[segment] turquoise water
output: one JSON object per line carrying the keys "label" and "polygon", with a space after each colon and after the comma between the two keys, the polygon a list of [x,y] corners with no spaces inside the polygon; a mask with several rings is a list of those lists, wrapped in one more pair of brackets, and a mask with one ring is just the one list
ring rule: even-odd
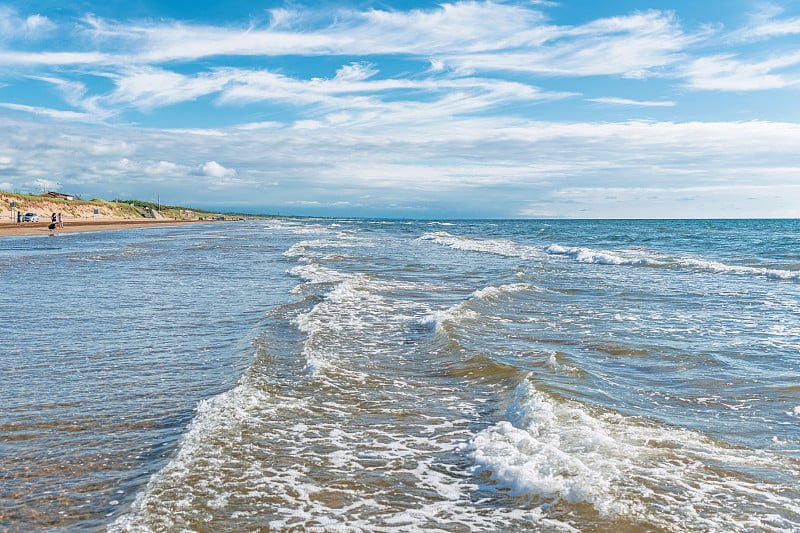
{"label": "turquoise water", "polygon": [[800,382],[800,223],[794,221],[400,221],[323,219],[262,221],[4,239],[0,249],[1,367],[4,386],[0,392],[0,526],[10,531],[252,531],[800,531]]}

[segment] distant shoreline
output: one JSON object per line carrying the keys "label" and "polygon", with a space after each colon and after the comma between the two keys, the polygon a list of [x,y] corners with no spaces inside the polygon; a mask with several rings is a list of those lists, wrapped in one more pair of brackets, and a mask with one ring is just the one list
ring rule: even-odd
{"label": "distant shoreline", "polygon": [[104,231],[137,228],[167,226],[172,226],[203,223],[207,224],[218,223],[218,221],[204,220],[143,219],[132,219],[112,220],[107,219],[98,221],[86,220],[75,220],[65,221],[64,227],[53,230],[48,229],[50,222],[24,223],[18,224],[7,222],[0,222],[0,237],[19,236],[30,236],[69,233]]}

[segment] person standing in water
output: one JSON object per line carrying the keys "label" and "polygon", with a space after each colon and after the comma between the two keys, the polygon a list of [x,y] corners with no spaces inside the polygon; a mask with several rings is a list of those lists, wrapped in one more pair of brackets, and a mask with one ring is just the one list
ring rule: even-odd
{"label": "person standing in water", "polygon": [[57,226],[58,228],[62,228],[64,227],[62,213],[59,212],[57,216]]}

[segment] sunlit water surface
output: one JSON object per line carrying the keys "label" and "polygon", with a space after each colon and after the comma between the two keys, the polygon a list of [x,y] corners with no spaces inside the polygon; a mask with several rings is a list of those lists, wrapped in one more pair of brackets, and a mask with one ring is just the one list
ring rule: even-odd
{"label": "sunlit water surface", "polygon": [[17,531],[671,531],[800,531],[800,223],[793,221],[515,221],[423,222],[325,219],[261,221],[3,239],[0,243],[0,378],[0,530]]}

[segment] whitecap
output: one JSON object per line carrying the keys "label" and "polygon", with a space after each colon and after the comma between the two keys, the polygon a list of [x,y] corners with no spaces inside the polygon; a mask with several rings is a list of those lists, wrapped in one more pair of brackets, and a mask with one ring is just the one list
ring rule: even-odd
{"label": "whitecap", "polygon": [[444,231],[440,232],[425,233],[420,239],[429,241],[456,249],[466,251],[472,251],[488,253],[508,257],[517,257],[525,259],[541,259],[541,248],[533,246],[524,246],[509,240],[489,239],[478,239],[474,238],[457,236]]}
{"label": "whitecap", "polygon": [[496,298],[507,293],[531,290],[537,290],[537,287],[529,283],[518,283],[498,286],[489,286],[475,291],[465,300],[447,309],[433,311],[429,313],[422,318],[417,320],[419,324],[433,326],[437,332],[441,331],[445,324],[458,322],[469,319],[476,319],[480,317],[480,313],[470,307],[471,303],[477,300],[490,299]]}
{"label": "whitecap", "polygon": [[682,266],[693,268],[703,271],[731,274],[743,274],[767,277],[771,279],[785,280],[794,279],[800,279],[800,271],[795,271],[735,265],[731,265],[716,261],[683,257],[679,259],[678,263]]}
{"label": "whitecap", "polygon": [[544,248],[546,252],[553,255],[563,255],[571,257],[581,263],[587,263],[611,265],[661,265],[665,263],[649,256],[644,252],[636,250],[616,251],[597,250],[583,247],[566,247],[556,244],[552,244]]}
{"label": "whitecap", "polygon": [[618,250],[614,251],[600,250],[583,247],[567,247],[557,244],[552,244],[544,248],[547,254],[568,256],[581,263],[608,265],[639,265],[663,267],[678,269],[689,269],[715,273],[752,275],[781,280],[800,279],[800,271],[787,270],[726,264],[718,261],[688,257],[676,257],[637,250]]}
{"label": "whitecap", "polygon": [[535,286],[529,283],[517,283],[515,284],[507,284],[499,286],[490,286],[477,290],[472,293],[472,297],[476,299],[487,299],[497,297],[510,292],[515,292],[538,289]]}
{"label": "whitecap", "polygon": [[[539,391],[527,380],[518,386],[505,418],[475,435],[462,449],[473,462],[470,472],[488,474],[500,490],[506,490],[517,496],[527,496],[546,505],[553,503],[589,503],[602,516],[650,523],[666,530],[695,531],[725,530],[730,531],[793,531],[800,523],[800,510],[795,503],[798,496],[796,488],[790,481],[800,474],[797,463],[788,458],[765,451],[756,451],[724,446],[693,431],[643,424],[613,412],[591,412],[579,402],[554,399]],[[751,468],[774,472],[774,482],[750,478]],[[744,517],[731,524],[731,513]]]}

